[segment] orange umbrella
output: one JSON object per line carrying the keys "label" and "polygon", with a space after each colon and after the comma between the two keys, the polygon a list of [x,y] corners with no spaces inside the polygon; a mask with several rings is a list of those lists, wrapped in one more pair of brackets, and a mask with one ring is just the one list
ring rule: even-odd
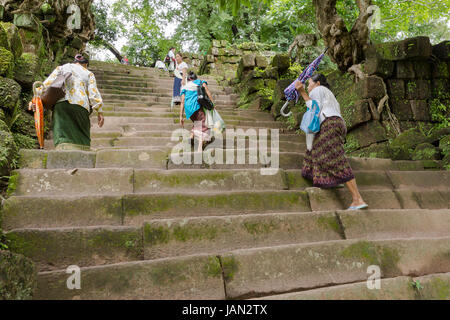
{"label": "orange umbrella", "polygon": [[45,148],[44,147],[44,122],[43,115],[44,113],[42,100],[41,100],[40,96],[37,91],[37,87],[41,86],[43,82],[35,82],[33,85],[33,91],[34,95],[32,100],[29,105],[29,110],[31,110],[33,104],[35,107],[34,115],[35,121],[35,126],[39,144],[41,149]]}

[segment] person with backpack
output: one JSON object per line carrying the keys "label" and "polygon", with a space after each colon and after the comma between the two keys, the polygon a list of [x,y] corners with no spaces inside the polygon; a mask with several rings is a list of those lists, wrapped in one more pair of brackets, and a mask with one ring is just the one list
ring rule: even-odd
{"label": "person with backpack", "polygon": [[187,83],[182,87],[181,96],[180,112],[179,117],[181,126],[184,127],[184,121],[183,114],[186,114],[186,119],[190,119],[194,124],[191,131],[190,139],[198,138],[198,147],[197,151],[200,152],[203,150],[203,144],[212,140],[211,139],[210,128],[206,124],[206,115],[204,110],[198,100],[198,96],[199,86],[202,86],[205,90],[206,93],[213,107],[213,101],[211,93],[207,86],[207,82],[198,79],[196,74],[191,71],[187,77]]}

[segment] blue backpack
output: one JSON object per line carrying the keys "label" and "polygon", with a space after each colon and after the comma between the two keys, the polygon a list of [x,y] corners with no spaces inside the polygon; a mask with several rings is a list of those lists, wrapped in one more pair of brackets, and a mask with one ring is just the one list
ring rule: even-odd
{"label": "blue backpack", "polygon": [[300,126],[301,130],[308,134],[315,133],[319,132],[320,130],[320,115],[319,117],[320,110],[319,106],[316,100],[312,100],[312,104],[311,108],[307,108],[307,110],[303,116]]}

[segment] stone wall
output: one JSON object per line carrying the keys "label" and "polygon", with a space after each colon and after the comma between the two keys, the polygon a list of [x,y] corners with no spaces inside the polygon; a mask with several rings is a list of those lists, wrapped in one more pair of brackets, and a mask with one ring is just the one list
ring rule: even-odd
{"label": "stone wall", "polygon": [[[432,46],[428,37],[417,37],[402,41],[369,46],[364,63],[353,74],[323,69],[323,62],[318,71],[325,74],[340,105],[348,130],[346,146],[347,153],[352,156],[387,158],[402,160],[430,160],[429,167],[449,166],[448,153],[450,102],[449,84],[450,74],[450,41]],[[278,54],[267,61],[255,54],[244,54],[237,65],[235,88],[240,95],[239,106],[245,108],[252,107],[270,111],[276,120],[287,122],[289,129],[298,130],[306,106],[302,100],[296,106],[292,101],[290,107],[292,114],[288,119],[280,116],[280,108],[285,103],[284,90],[302,71],[290,65],[290,58],[286,55]],[[443,160],[442,163],[434,160]]]}

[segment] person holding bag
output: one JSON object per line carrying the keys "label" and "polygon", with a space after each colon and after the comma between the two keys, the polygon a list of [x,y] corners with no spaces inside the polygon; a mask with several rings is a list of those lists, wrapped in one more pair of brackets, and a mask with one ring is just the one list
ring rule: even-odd
{"label": "person holding bag", "polygon": [[[96,84],[96,80],[94,74],[87,69],[89,61],[80,54],[76,54],[74,62],[57,67],[44,82],[42,86],[36,89],[39,95],[43,97],[44,108],[52,108],[53,139],[56,150],[90,150],[90,130],[91,126],[90,119],[91,108],[97,112],[98,116],[98,124],[101,128],[104,123],[104,119],[102,111],[103,102]],[[46,104],[46,101],[55,100],[55,93],[59,99]],[[58,90],[63,89],[60,97],[58,94]],[[62,82],[57,86],[55,86],[56,82]],[[57,89],[53,91],[50,89]]]}
{"label": "person holding bag", "polygon": [[205,91],[211,102],[213,101],[212,96],[207,86],[207,82],[198,79],[195,73],[191,71],[188,75],[186,85],[182,87],[181,93],[180,116],[179,114],[181,126],[184,126],[184,121],[183,114],[185,114],[187,119],[191,119],[194,124],[191,131],[190,139],[196,138],[199,142],[197,151],[200,152],[203,150],[203,143],[211,141],[210,129],[206,124],[206,114],[204,109],[200,104],[198,100],[198,87],[200,86],[204,87]]}
{"label": "person holding bag", "polygon": [[[297,80],[295,86],[296,89],[306,102],[312,120],[304,121],[302,121],[302,130],[306,130],[306,137],[307,151],[303,162],[302,175],[305,178],[313,181],[313,186],[323,188],[330,188],[337,187],[341,184],[345,183],[349,190],[352,196],[352,202],[348,210],[355,210],[363,209],[368,207],[359,192],[353,172],[348,161],[345,156],[344,144],[347,130],[344,119],[342,117],[339,104],[335,97],[331,91],[325,76],[321,74],[315,74],[308,81],[308,90],[309,94],[305,91],[304,84]],[[314,123],[314,118],[311,113],[316,116],[318,111],[319,123]]]}

